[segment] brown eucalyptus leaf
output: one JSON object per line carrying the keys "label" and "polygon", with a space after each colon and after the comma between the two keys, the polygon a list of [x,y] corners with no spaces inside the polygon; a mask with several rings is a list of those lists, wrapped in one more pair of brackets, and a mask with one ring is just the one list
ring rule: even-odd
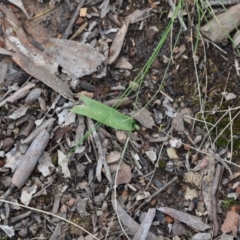
{"label": "brown eucalyptus leaf", "polygon": [[125,20],[124,21],[121,28],[120,28],[113,41],[109,51],[109,56],[108,54],[109,59],[108,63],[111,64],[115,61],[119,54],[120,54],[121,50],[125,37],[126,34],[128,29],[129,23],[129,21]]}
{"label": "brown eucalyptus leaf", "polygon": [[129,165],[124,162],[122,162],[121,167],[122,168],[118,171],[117,176],[116,183],[117,185],[129,183],[131,180],[132,179],[131,168]]}
{"label": "brown eucalyptus leaf", "polygon": [[226,218],[222,226],[221,227],[221,231],[224,233],[228,233],[232,232],[233,236],[237,237],[238,226],[240,217],[238,213],[234,211],[231,210],[230,212],[229,210],[226,216]]}

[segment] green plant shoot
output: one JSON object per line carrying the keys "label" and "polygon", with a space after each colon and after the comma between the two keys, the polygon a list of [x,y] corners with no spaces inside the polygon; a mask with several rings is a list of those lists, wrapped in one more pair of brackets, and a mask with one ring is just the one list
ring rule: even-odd
{"label": "green plant shoot", "polygon": [[86,116],[99,122],[115,129],[129,131],[133,131],[138,129],[139,127],[133,118],[120,113],[116,110],[99,102],[89,98],[85,96],[81,96],[80,98],[84,103],[85,104],[74,106],[71,110],[71,111],[77,114],[81,115]]}

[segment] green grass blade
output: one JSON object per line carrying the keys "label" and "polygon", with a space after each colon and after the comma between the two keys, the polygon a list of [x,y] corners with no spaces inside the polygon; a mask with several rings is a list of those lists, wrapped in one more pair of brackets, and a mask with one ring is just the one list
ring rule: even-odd
{"label": "green grass blade", "polygon": [[80,98],[84,103],[85,104],[74,106],[71,110],[72,112],[85,116],[86,116],[99,122],[115,129],[129,131],[133,131],[137,129],[138,127],[134,119],[133,118],[120,113],[116,110],[95,100],[89,98],[85,96],[81,96]]}

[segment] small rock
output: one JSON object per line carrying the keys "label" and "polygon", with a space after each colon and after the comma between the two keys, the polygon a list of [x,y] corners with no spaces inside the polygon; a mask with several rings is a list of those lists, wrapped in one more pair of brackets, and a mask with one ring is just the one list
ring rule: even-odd
{"label": "small rock", "polygon": [[76,169],[77,173],[77,177],[82,178],[85,174],[85,170],[86,168],[83,164],[79,163],[78,165],[77,163]]}
{"label": "small rock", "polygon": [[101,206],[103,201],[105,200],[105,194],[104,193],[100,193],[100,194],[94,197],[94,200],[97,206]]}
{"label": "small rock", "polygon": [[[173,235],[178,236],[183,235],[187,232],[186,231],[184,224],[183,224],[180,222],[176,220],[175,220],[173,224],[173,228],[172,229]],[[206,238],[201,238],[204,239]]]}
{"label": "small rock", "polygon": [[137,52],[136,49],[132,48],[129,53],[129,57],[133,58],[134,57],[135,57]]}
{"label": "small rock", "polygon": [[150,151],[146,151],[145,153],[150,160],[154,163],[156,161],[157,157],[157,155],[155,151],[151,150]]}
{"label": "small rock", "polygon": [[26,227],[22,228],[22,229],[18,231],[18,235],[21,237],[26,238],[28,235],[28,231],[29,233],[28,228],[29,227]]}
{"label": "small rock", "polygon": [[75,198],[70,198],[68,202],[68,206],[71,207],[75,204],[76,200]]}
{"label": "small rock", "polygon": [[121,157],[121,153],[116,151],[112,151],[114,152],[110,152],[106,157],[106,160],[108,164],[115,163],[119,161]]}
{"label": "small rock", "polygon": [[12,137],[8,137],[4,139],[2,145],[1,149],[6,152],[10,150],[12,147],[15,141],[14,140]]}
{"label": "small rock", "polygon": [[116,68],[127,69],[131,70],[133,67],[127,60],[125,57],[120,57],[115,66]]}
{"label": "small rock", "polygon": [[152,43],[153,43],[154,39],[154,38],[158,32],[159,31],[157,27],[155,26],[154,26],[150,27],[150,28],[146,30],[147,37],[149,42]]}
{"label": "small rock", "polygon": [[160,124],[161,123],[163,118],[163,114],[159,111],[157,109],[153,109],[154,113],[155,120],[157,124]]}
{"label": "small rock", "polygon": [[67,213],[67,207],[64,203],[61,207],[60,212],[63,213]]}
{"label": "small rock", "polygon": [[127,138],[127,136],[125,132],[121,131],[116,131],[116,136],[119,142],[124,143],[126,142]]}
{"label": "small rock", "polygon": [[203,240],[208,240],[212,239],[212,237],[210,233],[198,233],[194,235],[193,235],[191,239],[192,240],[200,240],[205,239]]}
{"label": "small rock", "polygon": [[31,90],[29,94],[27,96],[25,100],[26,103],[28,103],[38,100],[39,96],[40,97],[42,90],[40,88],[36,88],[32,90]]}
{"label": "small rock", "polygon": [[165,218],[166,222],[169,223],[173,223],[174,221],[174,219],[168,215],[166,215]]}
{"label": "small rock", "polygon": [[84,22],[84,18],[80,17],[76,20],[76,25],[80,25]]}

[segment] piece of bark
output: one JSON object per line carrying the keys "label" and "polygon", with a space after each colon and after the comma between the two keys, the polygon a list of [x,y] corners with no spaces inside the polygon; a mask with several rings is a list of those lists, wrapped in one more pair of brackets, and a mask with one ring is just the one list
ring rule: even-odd
{"label": "piece of bark", "polygon": [[225,11],[225,12],[218,15],[209,21],[200,29],[202,34],[209,39],[214,42],[221,42],[223,39],[228,38],[228,34],[230,33],[240,25],[240,13],[239,15],[240,9],[240,3],[236,5],[231,7]]}
{"label": "piece of bark", "polygon": [[134,236],[133,240],[144,240],[146,239],[150,228],[152,224],[152,222],[154,218],[156,213],[156,209],[152,209],[154,208],[150,209],[149,209],[144,219],[140,225],[135,235]]}
{"label": "piece of bark", "polygon": [[[119,218],[127,231],[130,235],[134,235],[137,231],[139,228],[139,224],[130,217],[127,213],[120,205],[116,199],[112,198],[112,205],[116,213],[118,214]],[[157,240],[158,238],[156,235],[151,232],[149,232],[147,238],[147,240]]]}
{"label": "piece of bark", "polygon": [[236,237],[237,237],[237,234],[240,216],[239,215],[236,211],[232,211],[232,210],[227,213],[226,218],[222,226],[221,227],[221,231],[224,233],[228,233],[232,232],[233,236]]}
{"label": "piece of bark", "polygon": [[103,165],[106,171],[106,176],[110,184],[114,183],[113,182],[112,177],[110,171],[110,169],[106,161],[105,155],[106,155],[107,150],[103,148],[101,144],[100,139],[96,131],[93,121],[89,118],[87,118],[87,121],[89,126],[89,130],[90,130],[96,145],[98,152],[98,161],[96,171],[96,176],[99,182],[101,182],[102,176],[101,178],[101,173]]}
{"label": "piece of bark", "polygon": [[23,157],[22,156],[22,160],[19,164],[13,176],[12,180],[12,184],[18,188],[19,189],[21,189],[31,174],[36,165],[39,158],[40,158],[46,147],[50,138],[50,135],[44,128],[34,140]]}
{"label": "piece of bark", "polygon": [[197,230],[198,231],[204,231],[211,228],[212,227],[202,222],[201,218],[176,210],[172,208],[165,207],[161,207],[156,210],[158,210],[176,219]]}
{"label": "piece of bark", "polygon": [[236,48],[240,49],[240,30],[236,31],[236,32],[233,37],[233,48],[235,49]]}
{"label": "piece of bark", "polygon": [[62,37],[62,39],[66,39],[72,34],[72,30],[73,26],[77,19],[79,15],[79,12],[85,1],[86,0],[80,0],[77,7],[76,8],[73,14],[68,26],[65,31]]}
{"label": "piece of bark", "polygon": [[0,107],[4,105],[5,103],[10,102],[12,103],[24,97],[29,93],[31,88],[35,87],[35,84],[31,83],[24,86],[24,87],[20,89],[15,92],[10,96],[0,102]]}
{"label": "piece of bark", "polygon": [[54,124],[52,123],[56,120],[53,118],[51,118],[47,120],[43,123],[37,128],[32,132],[31,133],[27,138],[21,140],[21,143],[24,144],[28,144],[32,142],[35,137],[36,139],[36,137],[39,133],[40,132],[44,129],[46,129],[49,125]]}

